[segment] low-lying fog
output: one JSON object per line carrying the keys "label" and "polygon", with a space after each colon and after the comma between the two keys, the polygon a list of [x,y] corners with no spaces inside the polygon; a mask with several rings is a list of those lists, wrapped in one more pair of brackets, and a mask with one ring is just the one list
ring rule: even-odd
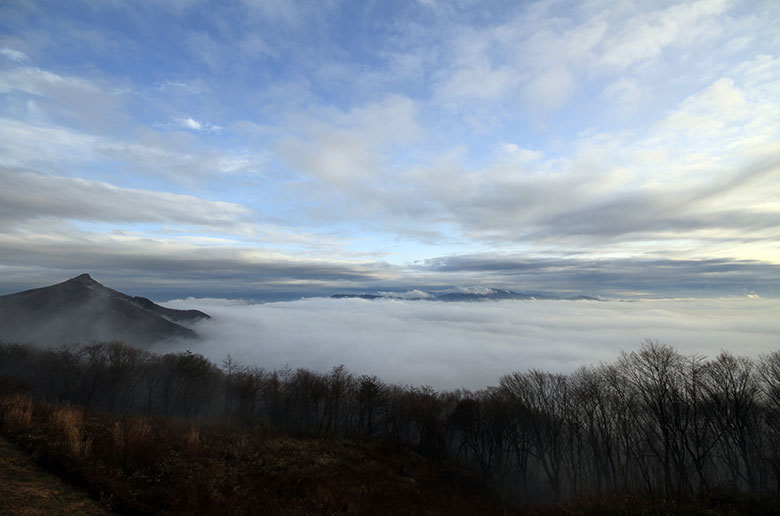
{"label": "low-lying fog", "polygon": [[242,363],[272,369],[288,365],[293,369],[301,367],[325,372],[335,365],[344,364],[352,373],[377,375],[386,382],[416,385],[426,384],[440,389],[479,388],[496,384],[503,374],[535,368],[558,372],[571,372],[579,366],[612,361],[623,351],[635,350],[647,337],[675,347],[680,353],[713,356],[723,349],[750,357],[780,348],[780,300],[740,298],[624,302],[614,301],[511,301],[446,303],[422,301],[313,298],[290,302],[255,304],[232,300],[191,298],[163,303],[171,308],[196,308],[211,314],[212,319],[198,323],[197,330],[205,339],[199,343],[188,342],[186,348],[203,354],[219,364],[229,355]]}

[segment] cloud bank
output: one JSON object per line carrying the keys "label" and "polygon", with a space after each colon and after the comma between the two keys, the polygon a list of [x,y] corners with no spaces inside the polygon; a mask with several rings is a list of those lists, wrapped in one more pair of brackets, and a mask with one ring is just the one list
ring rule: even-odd
{"label": "cloud bank", "polygon": [[474,303],[446,303],[426,301],[339,299],[315,298],[291,302],[255,304],[233,300],[209,299],[183,299],[163,303],[172,308],[197,308],[213,316],[196,327],[205,340],[198,344],[187,343],[188,348],[221,363],[229,354],[242,363],[272,369],[286,366],[324,371],[342,363],[355,374],[374,374],[388,382],[415,385],[427,384],[441,389],[478,388],[496,384],[503,374],[535,368],[568,373],[577,367],[615,359],[621,351],[635,350],[646,337],[674,346],[680,353],[712,356],[725,349],[737,354],[752,356],[775,350],[778,345],[780,301],[744,297],[706,300],[668,300],[633,302],[560,301],[509,301]]}

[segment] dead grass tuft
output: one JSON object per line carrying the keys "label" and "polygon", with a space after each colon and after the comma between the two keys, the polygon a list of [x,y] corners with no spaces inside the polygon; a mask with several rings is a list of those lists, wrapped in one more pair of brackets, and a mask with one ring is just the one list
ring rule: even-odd
{"label": "dead grass tuft", "polygon": [[54,408],[50,416],[50,421],[53,427],[61,433],[72,457],[77,458],[87,457],[92,444],[85,439],[83,434],[84,414],[83,409],[78,408],[68,405],[62,405]]}
{"label": "dead grass tuft", "polygon": [[3,425],[11,432],[22,432],[30,428],[32,423],[33,411],[33,404],[30,399],[19,395],[4,397],[0,402],[0,408]]}
{"label": "dead grass tuft", "polygon": [[193,453],[197,453],[199,449],[201,444],[201,440],[200,429],[195,426],[191,426],[187,432],[186,441],[186,447],[188,452]]}

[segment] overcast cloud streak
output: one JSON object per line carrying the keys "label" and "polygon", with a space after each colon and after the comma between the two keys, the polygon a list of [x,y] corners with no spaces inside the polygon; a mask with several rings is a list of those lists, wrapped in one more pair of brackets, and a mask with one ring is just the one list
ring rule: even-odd
{"label": "overcast cloud streak", "polygon": [[34,173],[20,170],[0,168],[0,181],[5,186],[0,193],[0,218],[23,220],[45,217],[90,221],[134,223],[139,222],[161,222],[208,226],[235,224],[251,212],[246,207],[232,203],[207,200],[186,195],[134,189],[120,188],[108,183]]}

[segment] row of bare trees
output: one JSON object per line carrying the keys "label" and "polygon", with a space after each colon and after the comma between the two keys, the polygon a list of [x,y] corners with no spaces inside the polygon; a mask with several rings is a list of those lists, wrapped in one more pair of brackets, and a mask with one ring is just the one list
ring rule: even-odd
{"label": "row of bare trees", "polygon": [[534,370],[505,375],[498,386],[479,391],[438,392],[432,388],[390,385],[373,376],[355,376],[341,365],[324,374],[303,369],[268,370],[241,365],[229,357],[218,367],[200,354],[188,352],[157,355],[115,342],[42,349],[18,344],[0,344],[0,372],[6,385],[52,401],[63,400],[117,413],[175,416],[190,419],[222,419],[249,425],[263,425],[290,432],[341,437],[374,437],[412,445],[428,457],[456,459],[522,500],[556,500],[584,494],[639,491],[665,497],[681,496],[723,487],[780,496],[780,350],[753,360],[723,352],[713,359],[680,354],[671,347],[648,341],[636,352],[624,353],[613,363],[581,368],[570,375]]}
{"label": "row of bare trees", "polygon": [[[648,342],[639,351],[623,354],[615,363],[580,369],[570,375],[559,375],[538,371],[511,374],[502,378],[500,387],[477,395],[491,405],[497,396],[505,408],[497,411],[509,414],[504,442],[515,450],[514,472],[524,487],[529,469],[539,471],[555,497],[592,492],[640,490],[670,496],[693,493],[724,486],[754,492],[778,493],[780,489],[780,447],[780,407],[777,398],[780,381],[780,351],[765,356],[756,362],[724,352],[712,360],[681,355],[672,348]],[[500,450],[500,442],[492,446]]]}

